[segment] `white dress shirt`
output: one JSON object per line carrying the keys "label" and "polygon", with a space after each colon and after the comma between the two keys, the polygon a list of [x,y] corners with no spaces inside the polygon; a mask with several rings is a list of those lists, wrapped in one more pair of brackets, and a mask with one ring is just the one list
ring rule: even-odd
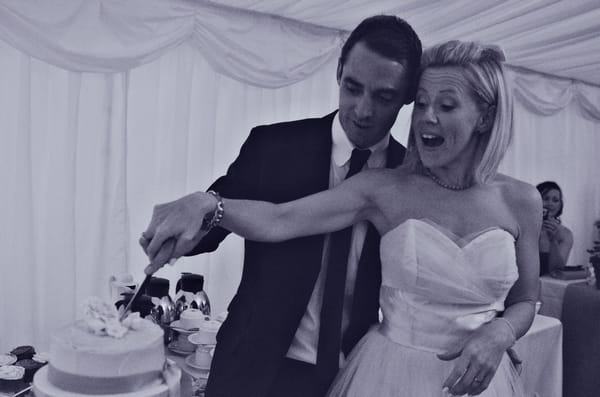
{"label": "white dress shirt", "polygon": [[[325,238],[321,269],[306,310],[287,353],[286,357],[316,365],[319,331],[320,316],[328,261],[330,235],[328,233]],[[340,123],[337,113],[332,123],[332,152],[330,166],[329,188],[333,187],[341,183],[345,178],[348,171],[352,151],[355,147],[349,140]],[[353,226],[353,230],[348,263],[342,319],[342,336],[349,324],[354,286],[356,279],[357,269],[367,230],[367,222],[362,222]],[[386,153],[390,138],[389,131],[383,139],[369,148],[372,152],[364,168],[381,168],[385,166],[387,157]],[[343,363],[344,357],[340,351],[340,362]]]}

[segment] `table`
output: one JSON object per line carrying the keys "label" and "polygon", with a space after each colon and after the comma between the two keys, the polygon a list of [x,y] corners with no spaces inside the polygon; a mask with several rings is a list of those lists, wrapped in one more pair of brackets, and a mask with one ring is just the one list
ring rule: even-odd
{"label": "table", "polygon": [[[527,396],[552,397],[561,397],[563,388],[562,381],[563,374],[562,325],[560,321],[555,318],[537,314],[530,329],[515,345],[515,349],[523,361],[523,365],[521,375]],[[564,397],[572,397],[566,393]]]}
{"label": "table", "polygon": [[539,314],[556,318],[561,320],[561,316],[565,291],[568,286],[574,284],[585,283],[585,280],[580,279],[574,280],[565,280],[553,278],[549,276],[541,276],[540,279],[540,298],[542,305]]}
{"label": "table", "polygon": [[600,397],[600,290],[586,284],[572,284],[567,287],[564,296],[562,318],[564,329],[564,386],[563,390],[565,397]]}
{"label": "table", "polygon": [[[527,396],[554,397],[562,397],[562,389],[563,354],[562,345],[562,326],[560,321],[554,318],[541,315],[536,315],[530,330],[515,344],[515,349],[523,361],[521,376],[523,380]],[[194,369],[185,363],[185,356],[177,355],[169,352],[167,357],[175,362],[182,370],[182,396],[190,395],[192,388],[191,384],[195,378],[207,376],[205,372]]]}

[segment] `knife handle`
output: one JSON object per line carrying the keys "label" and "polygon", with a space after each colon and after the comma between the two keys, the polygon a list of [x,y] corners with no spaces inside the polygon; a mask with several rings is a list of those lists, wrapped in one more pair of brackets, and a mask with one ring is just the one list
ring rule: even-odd
{"label": "knife handle", "polygon": [[176,242],[175,238],[171,237],[164,241],[158,252],[155,256],[155,259],[161,257],[166,258],[160,266],[155,268],[150,264],[144,269],[145,274],[150,275],[154,274],[157,271],[169,261],[172,257]]}

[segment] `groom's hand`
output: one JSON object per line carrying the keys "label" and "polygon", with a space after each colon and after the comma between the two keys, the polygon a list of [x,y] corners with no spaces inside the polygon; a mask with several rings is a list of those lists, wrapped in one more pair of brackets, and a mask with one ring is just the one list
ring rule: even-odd
{"label": "groom's hand", "polygon": [[[149,258],[150,264],[146,269],[147,274],[153,273],[168,262],[172,263],[180,257],[186,254],[195,247],[206,233],[201,230],[202,221],[207,211],[207,198],[205,193],[197,192],[182,197],[178,200],[154,206],[152,218],[148,227],[142,234],[139,240],[140,245]],[[161,248],[171,238],[174,242],[174,247],[169,257],[165,257],[164,252]]]}
{"label": "groom's hand", "polygon": [[[171,263],[171,258],[173,257],[173,253],[175,245],[175,241],[172,239],[167,239],[164,243],[156,255],[154,259],[154,263],[163,263],[163,264],[168,262],[172,264],[174,263],[174,259]],[[144,270],[145,274],[149,274],[151,275],[155,273],[161,266],[153,265],[151,262]]]}

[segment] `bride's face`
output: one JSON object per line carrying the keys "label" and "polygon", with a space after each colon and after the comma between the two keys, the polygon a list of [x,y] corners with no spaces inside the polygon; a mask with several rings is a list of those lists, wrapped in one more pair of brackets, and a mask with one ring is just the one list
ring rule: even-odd
{"label": "bride's face", "polygon": [[423,164],[426,168],[445,167],[456,165],[470,166],[474,158],[477,140],[477,130],[481,120],[482,113],[479,108],[474,95],[471,91],[460,67],[432,67],[426,69],[421,76],[412,114],[412,126],[416,145]]}

